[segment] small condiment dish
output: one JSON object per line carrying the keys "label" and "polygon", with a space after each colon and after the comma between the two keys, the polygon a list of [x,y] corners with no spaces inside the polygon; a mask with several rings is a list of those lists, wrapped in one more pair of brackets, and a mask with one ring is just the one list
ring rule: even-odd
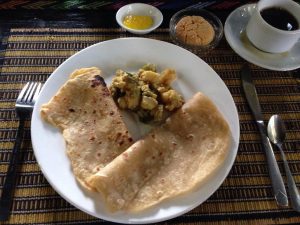
{"label": "small condiment dish", "polygon": [[[223,26],[219,18],[215,15],[207,10],[195,8],[186,8],[174,14],[171,19],[169,24],[170,36],[172,40],[174,43],[191,51],[197,53],[205,53],[215,48],[219,43],[223,35]],[[178,35],[176,31],[176,26],[180,20],[187,16],[199,16],[206,20],[212,27],[214,31],[214,36],[211,42],[208,44],[203,45],[189,44],[183,41]]]}
{"label": "small condiment dish", "polygon": [[[132,3],[134,4],[129,4],[122,7],[117,11],[116,16],[116,20],[119,25],[123,28],[129,32],[136,34],[146,34],[154,30],[161,25],[161,24],[163,20],[163,16],[160,10],[155,7],[154,6],[142,3]],[[146,29],[133,29],[128,27],[124,25],[124,21],[125,17],[130,15],[149,16],[152,18],[153,22],[152,26]]]}

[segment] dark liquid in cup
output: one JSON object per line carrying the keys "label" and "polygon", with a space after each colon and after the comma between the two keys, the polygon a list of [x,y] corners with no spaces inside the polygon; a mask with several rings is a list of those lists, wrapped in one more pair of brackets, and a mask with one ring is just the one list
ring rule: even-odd
{"label": "dark liquid in cup", "polygon": [[276,28],[287,31],[297,30],[299,27],[298,21],[297,20],[291,13],[284,9],[279,7],[270,7],[272,8],[267,8],[262,10],[260,13],[262,17],[267,23]]}

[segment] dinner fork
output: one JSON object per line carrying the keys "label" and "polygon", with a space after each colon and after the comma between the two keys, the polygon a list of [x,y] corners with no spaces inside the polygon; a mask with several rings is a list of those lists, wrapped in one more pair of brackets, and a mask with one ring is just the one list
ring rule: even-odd
{"label": "dinner fork", "polygon": [[10,215],[10,210],[12,203],[12,201],[16,179],[17,171],[17,165],[19,164],[20,158],[19,150],[21,146],[24,129],[25,119],[30,116],[42,86],[42,84],[38,82],[28,82],[21,91],[16,101],[15,107],[16,113],[19,118],[19,126],[18,128],[14,146],[12,152],[6,177],[2,190],[0,201],[0,221],[7,221]]}

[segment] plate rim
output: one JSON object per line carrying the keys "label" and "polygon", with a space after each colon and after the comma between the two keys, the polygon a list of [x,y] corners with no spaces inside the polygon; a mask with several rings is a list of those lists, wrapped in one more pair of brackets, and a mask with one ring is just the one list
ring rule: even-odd
{"label": "plate rim", "polygon": [[[271,66],[261,63],[260,62],[246,56],[238,50],[233,43],[232,38],[229,37],[231,36],[235,36],[231,34],[228,34],[233,32],[229,32],[228,23],[229,25],[229,21],[233,16],[234,18],[234,14],[237,14],[238,11],[249,7],[255,7],[256,3],[249,3],[244,5],[243,5],[233,10],[226,19],[224,26],[224,35],[227,41],[227,42],[236,54],[237,54],[242,58],[247,61],[256,65],[263,68],[275,71],[288,71],[295,70],[299,68],[300,68],[300,62],[298,65],[287,67],[281,67]],[[248,52],[249,52],[243,45],[239,45],[244,49]],[[258,48],[257,50],[263,53],[265,53],[266,52],[260,51]],[[253,56],[257,56],[257,54],[253,54]],[[269,54],[273,55],[270,53],[269,53]]]}
{"label": "plate rim", "polygon": [[[237,143],[235,149],[233,149],[233,157],[229,159],[229,153],[228,155],[229,165],[225,169],[226,171],[224,177],[218,181],[216,187],[209,195],[204,197],[204,200],[196,204],[192,204],[184,210],[180,212],[161,218],[148,219],[144,221],[127,221],[122,221],[118,219],[113,219],[113,213],[111,217],[107,217],[103,214],[99,216],[99,213],[95,212],[91,212],[76,203],[71,199],[59,190],[58,186],[49,178],[43,167],[40,163],[38,158],[35,153],[36,151],[36,145],[35,141],[34,132],[31,125],[31,137],[33,150],[38,164],[44,176],[54,190],[65,200],[75,207],[86,213],[95,217],[109,221],[118,223],[135,224],[139,224],[152,223],[159,222],[171,219],[182,215],[200,205],[204,203],[211,195],[217,191],[227,177],[229,173],[232,168],[237,155],[240,138],[240,131],[239,116],[236,105],[232,96],[228,88],[222,79],[218,75],[211,66],[209,66],[206,62],[196,55],[189,51],[181,47],[168,42],[163,41],[159,40],[146,38],[136,37],[130,37],[128,38],[119,38],[108,40],[93,44],[77,52],[68,58],[55,69],[48,78],[45,84],[47,83],[49,79],[55,75],[59,69],[64,66],[64,64],[76,57],[81,53],[95,47],[96,46],[105,44],[107,42],[129,40],[133,41],[137,40],[144,41],[156,42],[160,44],[172,46],[174,48],[179,48],[183,50],[188,54],[192,55],[193,57],[197,57],[197,61],[198,60],[205,64],[209,70],[216,74],[216,79],[219,79],[223,84],[227,90],[231,98],[231,100],[234,106],[235,118],[237,123],[236,138]],[[34,116],[39,114],[37,107],[34,107],[31,120],[33,125],[36,121]],[[218,168],[216,172],[217,174],[220,168]],[[235,138],[233,136],[232,140]]]}

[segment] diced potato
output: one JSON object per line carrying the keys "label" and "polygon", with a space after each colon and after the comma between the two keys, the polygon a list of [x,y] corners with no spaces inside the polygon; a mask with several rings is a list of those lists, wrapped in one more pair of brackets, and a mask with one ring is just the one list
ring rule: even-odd
{"label": "diced potato", "polygon": [[140,93],[139,89],[135,89],[130,92],[126,93],[127,94],[123,97],[125,98],[128,109],[132,109],[131,110],[135,109],[139,106],[140,98]]}
{"label": "diced potato", "polygon": [[159,78],[159,81],[160,85],[169,86],[170,86],[170,85],[176,78],[176,74],[175,70],[171,69],[167,69],[165,70],[161,73],[161,74]]}
{"label": "diced potato", "polygon": [[141,68],[143,69],[141,70],[150,71],[156,72],[156,65],[154,64],[149,64],[149,63],[145,65]]}
{"label": "diced potato", "polygon": [[167,91],[171,88],[162,86],[157,88],[158,92],[162,93]]}
{"label": "diced potato", "polygon": [[151,71],[143,71],[140,75],[139,79],[140,78],[143,81],[147,83],[155,84],[159,82],[159,74],[155,72]]}
{"label": "diced potato", "polygon": [[139,106],[140,96],[141,95],[136,94],[133,92],[129,93],[127,93],[127,94],[123,96],[118,98],[117,101],[120,108],[125,109],[129,109],[133,110],[137,108]]}
{"label": "diced potato", "polygon": [[161,122],[163,118],[163,108],[164,108],[162,104],[159,104],[157,107],[152,110],[151,109],[151,114],[153,117],[153,121],[156,122]]}
{"label": "diced potato", "polygon": [[[116,76],[113,80],[110,90],[114,98],[117,98],[117,102],[121,109],[127,109],[125,108],[132,109],[132,110],[137,108],[139,104],[140,100],[141,91],[138,85],[138,82],[132,76],[125,72],[121,70],[117,71],[118,76]],[[121,94],[119,93],[123,94],[121,96],[117,96]]]}
{"label": "diced potato", "polygon": [[153,92],[150,88],[148,84],[145,84],[141,86],[142,95],[145,96],[151,97],[157,99],[157,94]]}
{"label": "diced potato", "polygon": [[183,105],[183,100],[181,96],[174,90],[169,90],[169,91],[162,93],[161,98],[163,103],[165,103],[165,108],[170,111],[171,111],[177,108],[181,107],[182,103]]}
{"label": "diced potato", "polygon": [[142,99],[141,104],[141,108],[145,109],[150,110],[154,109],[158,104],[157,100],[151,97],[143,96]]}
{"label": "diced potato", "polygon": [[126,86],[126,82],[124,81],[123,77],[118,76],[116,77],[112,80],[112,85],[111,87],[122,89]]}

